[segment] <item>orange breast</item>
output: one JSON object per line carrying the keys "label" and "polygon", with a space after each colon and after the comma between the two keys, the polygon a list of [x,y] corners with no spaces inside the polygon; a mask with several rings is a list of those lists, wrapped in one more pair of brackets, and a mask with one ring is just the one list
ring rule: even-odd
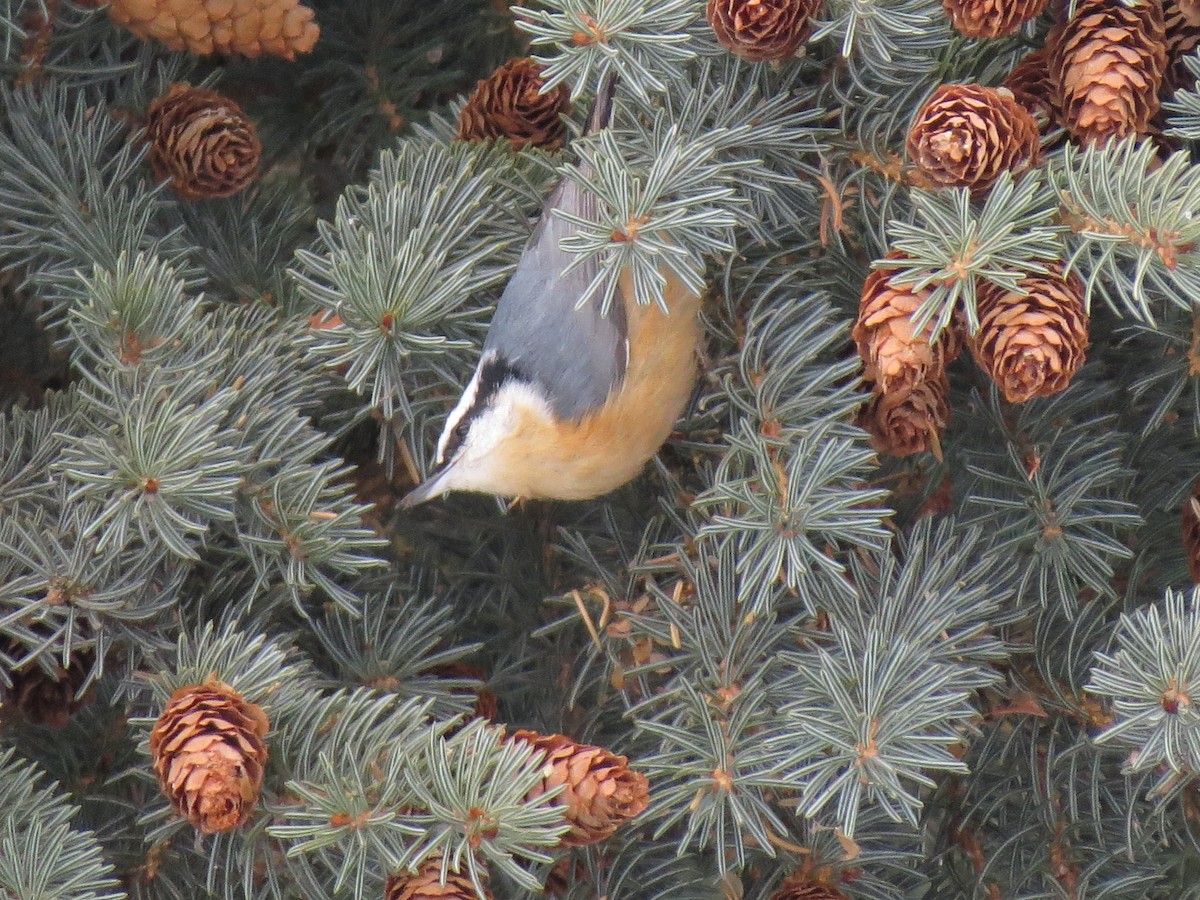
{"label": "orange breast", "polygon": [[[522,438],[508,443],[507,471],[515,475],[513,493],[532,498],[584,499],[603,495],[634,478],[667,439],[692,391],[697,369],[696,352],[701,333],[698,317],[700,298],[671,277],[664,292],[670,315],[666,314],[655,304],[639,305],[631,301],[626,304],[630,353],[624,380],[604,406],[577,423],[553,424],[531,418],[519,429]],[[620,287],[622,298],[633,298],[632,278],[626,272]]]}

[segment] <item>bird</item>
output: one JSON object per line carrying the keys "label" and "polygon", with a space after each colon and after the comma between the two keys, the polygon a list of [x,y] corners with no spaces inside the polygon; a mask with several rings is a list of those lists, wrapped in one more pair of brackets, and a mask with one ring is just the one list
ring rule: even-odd
{"label": "bird", "polygon": [[[587,500],[607,494],[635,478],[668,438],[693,390],[698,371],[700,295],[669,270],[663,269],[665,310],[656,303],[638,304],[629,268],[619,274],[615,301],[606,314],[591,298],[580,304],[600,268],[594,257],[566,273],[575,256],[559,245],[579,227],[558,211],[594,221],[596,199],[575,180],[563,179],[554,188],[498,302],[474,373],[444,424],[432,473],[400,501],[404,509],[453,491],[474,492],[521,499]],[[610,75],[599,89],[584,135],[611,126],[616,79]],[[579,169],[584,179],[591,171],[585,162]]]}

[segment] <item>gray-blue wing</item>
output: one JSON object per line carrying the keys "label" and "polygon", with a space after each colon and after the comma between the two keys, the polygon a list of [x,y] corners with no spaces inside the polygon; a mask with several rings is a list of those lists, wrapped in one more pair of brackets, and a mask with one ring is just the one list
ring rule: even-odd
{"label": "gray-blue wing", "polygon": [[584,263],[564,276],[563,271],[576,256],[560,249],[559,244],[576,226],[552,213],[559,208],[591,219],[595,200],[568,178],[555,189],[509,283],[500,297],[483,349],[485,357],[492,351],[504,359],[526,378],[540,385],[558,418],[577,419],[601,405],[624,376],[627,349],[625,311],[618,301],[605,317],[600,314],[599,300],[590,300],[580,308],[575,307],[599,269],[595,262]]}

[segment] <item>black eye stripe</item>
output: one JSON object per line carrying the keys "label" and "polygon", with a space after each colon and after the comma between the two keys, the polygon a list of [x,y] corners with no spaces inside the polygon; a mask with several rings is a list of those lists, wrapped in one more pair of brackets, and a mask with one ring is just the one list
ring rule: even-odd
{"label": "black eye stripe", "polygon": [[529,381],[519,368],[502,357],[492,356],[480,368],[475,399],[448,436],[445,451],[445,459],[449,460],[461,445],[469,430],[471,422],[486,409],[487,405],[505,382],[512,380]]}

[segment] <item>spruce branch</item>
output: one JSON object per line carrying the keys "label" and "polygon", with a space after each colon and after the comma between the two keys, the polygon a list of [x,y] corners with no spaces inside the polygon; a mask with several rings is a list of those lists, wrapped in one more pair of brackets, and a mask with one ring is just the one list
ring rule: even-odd
{"label": "spruce branch", "polygon": [[419,757],[425,731],[440,737],[449,724],[430,726],[427,718],[429,703],[376,695],[365,689],[328,694],[282,721],[278,749],[293,771],[272,814],[275,821],[267,832],[286,845],[288,858],[304,856],[333,877],[333,892],[349,888],[353,896],[369,896],[368,879],[382,881],[379,874],[418,860],[412,851],[426,830],[413,819],[417,800],[403,772],[413,764],[426,771]]}
{"label": "spruce branch", "polygon": [[1140,144],[1128,139],[1082,150],[1067,146],[1050,171],[1064,223],[1072,229],[1070,265],[1078,268],[1086,280],[1089,298],[1097,291],[1116,315],[1154,324],[1160,299],[1190,310],[1200,288],[1200,173],[1184,152],[1173,153],[1159,166],[1151,166],[1157,150],[1152,140]]}
{"label": "spruce branch", "polygon": [[963,523],[979,526],[992,536],[989,554],[1018,567],[1018,598],[1024,602],[1061,603],[1068,610],[1074,607],[1084,586],[1102,597],[1112,595],[1113,561],[1132,555],[1116,535],[1142,523],[1136,506],[1128,500],[1130,472],[1120,461],[1122,435],[1114,429],[1111,417],[1094,415],[1099,396],[1080,382],[1071,393],[1024,404],[1012,415],[1001,403],[995,390],[980,404],[1000,445],[997,449],[972,448],[966,455],[966,466],[973,477],[964,500]]}
{"label": "spruce branch", "polygon": [[934,661],[958,665],[962,684],[983,687],[997,679],[990,667],[1007,659],[1010,652],[996,630],[1021,616],[1021,610],[1011,608],[1014,581],[1000,559],[989,557],[983,533],[976,528],[963,527],[950,516],[937,523],[924,516],[898,541],[894,553],[889,547],[870,555],[850,554],[850,580],[857,589],[855,597],[830,596],[828,603],[830,614],[846,625],[845,635],[852,643],[845,649],[861,653],[860,639],[876,627],[881,633],[901,635],[915,646],[926,648]]}
{"label": "spruce branch", "polygon": [[98,551],[126,548],[135,538],[150,548],[163,547],[181,558],[196,560],[205,535],[213,522],[231,521],[244,457],[237,446],[239,441],[225,429],[224,397],[221,393],[199,404],[181,395],[180,375],[168,376],[159,370],[138,370],[111,376],[102,388],[86,393],[88,432],[69,437],[54,470],[74,486],[70,499],[92,499],[101,504],[98,517],[86,527],[85,536],[99,535]]}
{"label": "spruce branch", "polygon": [[690,0],[667,0],[650,4],[634,0],[538,0],[541,8],[513,7],[520,28],[531,35],[533,47],[549,46],[557,51],[552,55],[534,57],[546,67],[546,90],[562,82],[570,83],[572,100],[577,99],[590,84],[598,84],[611,72],[618,73],[622,81],[642,102],[650,102],[650,93],[666,91],[668,78],[674,69],[697,55],[690,31],[702,17],[699,4]]}
{"label": "spruce branch", "polygon": [[411,766],[403,769],[403,778],[423,811],[412,818],[427,829],[424,838],[402,863],[408,866],[437,852],[451,861],[452,868],[469,873],[476,889],[482,891],[476,853],[495,871],[500,872],[524,888],[537,891],[542,885],[518,860],[547,864],[552,858],[547,850],[557,845],[568,829],[560,808],[552,802],[558,791],[543,792],[528,800],[527,795],[542,782],[541,753],[522,741],[504,740],[504,729],[477,718],[447,738],[429,729],[420,767]]}
{"label": "spruce branch", "polygon": [[[1164,130],[1165,135],[1191,141],[1200,140],[1200,91],[1194,86],[1190,89],[1180,88],[1174,92],[1172,96],[1163,103],[1163,109],[1167,116],[1167,126]],[[1193,78],[1200,79],[1200,53],[1195,52],[1182,58],[1182,62]]]}
{"label": "spruce branch", "polygon": [[504,147],[458,144],[449,146],[410,140],[383,154],[366,187],[350,187],[339,200],[335,220],[318,222],[319,238],[312,250],[300,249],[292,274],[304,299],[325,311],[326,324],[311,330],[304,340],[311,354],[329,367],[346,366],[345,381],[390,420],[396,411],[408,422],[413,418],[412,398],[428,387],[429,376],[443,384],[458,384],[450,369],[478,339],[486,307],[479,293],[500,284],[515,263],[516,244],[526,237],[525,212],[541,200],[527,180],[533,154],[516,155]]}
{"label": "spruce branch", "polygon": [[[852,590],[843,577],[845,567],[829,552],[830,548],[883,548],[890,538],[882,520],[891,512],[881,505],[888,492],[862,487],[876,457],[862,439],[832,425],[820,425],[801,433],[768,434],[744,422],[726,437],[727,450],[716,467],[713,486],[694,500],[696,507],[708,511],[711,520],[700,529],[697,537],[730,540],[737,546],[737,569],[749,586],[767,585],[779,580],[792,590],[798,590],[814,610],[828,590]],[[771,595],[751,586],[753,596],[765,599]],[[753,613],[765,611],[757,605],[750,605]]]}
{"label": "spruce branch", "polygon": [[352,615],[340,610],[331,610],[322,619],[313,619],[312,628],[323,649],[336,667],[336,679],[342,683],[362,685],[402,698],[421,698],[432,702],[432,715],[444,718],[471,712],[474,699],[472,692],[482,687],[478,681],[465,678],[437,677],[437,667],[452,664],[481,648],[483,643],[453,645],[449,643],[455,623],[453,606],[445,597],[425,596],[424,590],[414,589],[411,593],[390,584],[382,594],[368,593],[363,597],[361,613]]}
{"label": "spruce branch", "polygon": [[42,786],[40,774],[31,764],[18,761],[13,750],[0,751],[0,891],[16,900],[32,900],[44,897],[61,897],[73,900],[124,900],[126,894],[118,888],[111,864],[106,861],[93,833],[73,828],[72,821],[79,811],[51,786]]}
{"label": "spruce branch", "polygon": [[928,648],[885,630],[881,622],[869,621],[861,632],[851,633],[849,627],[832,620],[836,649],[815,646],[811,652],[784,655],[793,670],[777,689],[789,700],[783,705],[776,732],[764,740],[788,761],[787,779],[800,790],[798,813],[814,818],[832,803],[834,820],[849,836],[855,835],[861,810],[873,804],[893,819],[916,827],[924,790],[936,786],[931,775],[941,772],[966,773],[966,767],[952,751],[977,714],[969,702],[974,676],[964,678],[963,665],[936,661]]}
{"label": "spruce branch", "polygon": [[1161,605],[1150,605],[1121,616],[1110,652],[1097,652],[1087,691],[1111,699],[1115,722],[1094,738],[1099,745],[1112,741],[1133,749],[1128,759],[1129,772],[1153,770],[1164,762],[1174,774],[1196,775],[1200,770],[1200,720],[1194,695],[1200,682],[1200,594],[1194,589],[1188,594],[1168,590]]}
{"label": "spruce branch", "polygon": [[301,612],[316,588],[348,612],[358,610],[360,598],[339,580],[386,564],[375,552],[385,541],[361,522],[366,505],[355,503],[343,477],[348,470],[335,462],[311,463],[307,465],[287,468],[261,482],[245,485],[236,510],[236,534],[256,575],[259,588],[280,584]]}
{"label": "spruce branch", "polygon": [[1061,228],[1054,223],[1054,196],[1036,170],[1015,180],[1007,173],[998,181],[981,204],[973,202],[967,188],[928,191],[915,189],[909,193],[914,212],[913,221],[893,220],[887,225],[892,247],[906,257],[875,261],[874,267],[900,269],[888,282],[921,290],[932,288],[929,297],[913,319],[914,329],[934,320],[934,338],[949,324],[956,309],[961,308],[971,334],[979,328],[976,306],[976,282],[980,278],[1009,290],[1019,291],[1018,281],[1029,272],[1046,272],[1043,262],[1063,258]]}
{"label": "spruce branch", "polygon": [[[184,295],[184,283],[160,259],[142,254],[132,257],[122,254],[113,270],[98,268],[82,281],[79,298],[71,306],[67,318],[74,355],[99,370],[119,370],[143,364],[160,367],[181,363],[179,345],[193,343],[191,335],[199,325],[201,299]],[[188,366],[195,361],[184,357]]]}
{"label": "spruce branch", "polygon": [[[141,172],[144,151],[128,140],[127,128],[116,120],[104,104],[95,105],[54,85],[35,93],[26,89],[7,93],[3,99],[8,118],[0,135],[0,211],[7,224],[0,238],[0,256],[29,269],[51,305],[48,314],[52,323],[64,314],[66,299],[57,297],[60,289],[76,284],[75,270],[117,269],[122,256],[132,258],[140,252],[163,255],[168,262],[182,262],[174,240],[176,228],[168,224],[159,190],[145,184]],[[181,265],[190,282],[196,275]]]}

